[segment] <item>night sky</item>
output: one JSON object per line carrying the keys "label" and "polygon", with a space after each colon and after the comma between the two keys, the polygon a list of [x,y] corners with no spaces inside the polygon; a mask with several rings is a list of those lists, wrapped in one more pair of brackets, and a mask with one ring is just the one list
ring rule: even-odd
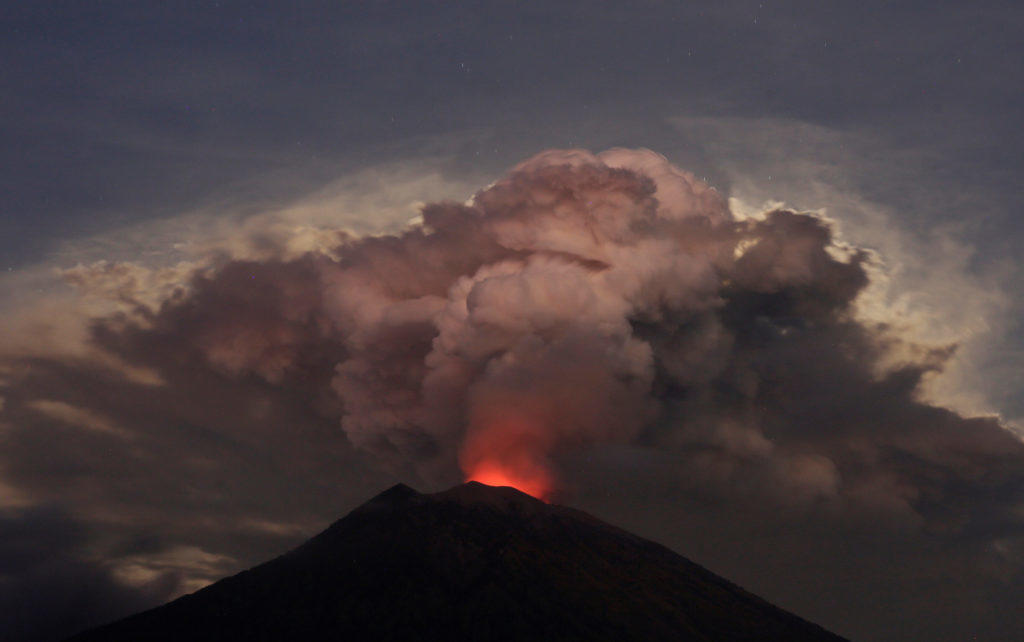
{"label": "night sky", "polygon": [[784,608],[856,640],[1024,640],[1024,311],[1020,174],[1024,164],[1024,11],[1013,2],[552,2],[5,3],[0,12],[0,640],[51,640],[174,598],[294,547],[382,489],[401,481],[425,492],[495,475],[654,539]]}

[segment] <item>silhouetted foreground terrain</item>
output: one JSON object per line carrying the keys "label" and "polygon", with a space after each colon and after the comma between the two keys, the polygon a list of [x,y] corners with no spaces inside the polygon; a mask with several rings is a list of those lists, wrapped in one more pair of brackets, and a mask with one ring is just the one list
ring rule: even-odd
{"label": "silhouetted foreground terrain", "polygon": [[292,552],[163,606],[75,636],[72,641],[310,640],[531,640],[842,640],[834,634],[773,606],[661,546],[608,525],[582,512],[542,502],[509,487],[493,487],[471,482],[437,494],[423,495],[402,484],[383,492]]}

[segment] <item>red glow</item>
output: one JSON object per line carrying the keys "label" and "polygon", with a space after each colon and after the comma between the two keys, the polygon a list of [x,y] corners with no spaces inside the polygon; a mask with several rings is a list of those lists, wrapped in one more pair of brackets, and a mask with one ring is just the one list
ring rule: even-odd
{"label": "red glow", "polygon": [[509,486],[535,497],[544,500],[548,497],[552,490],[552,480],[550,475],[542,468],[534,466],[514,468],[497,461],[486,460],[477,464],[467,475],[467,481],[475,481],[492,486]]}
{"label": "red glow", "polygon": [[494,486],[509,486],[542,500],[547,500],[554,489],[556,482],[547,458],[552,446],[552,432],[546,429],[545,422],[522,408],[529,405],[520,400],[503,400],[499,402],[479,403],[474,409],[471,428],[459,453],[459,462],[468,480]]}

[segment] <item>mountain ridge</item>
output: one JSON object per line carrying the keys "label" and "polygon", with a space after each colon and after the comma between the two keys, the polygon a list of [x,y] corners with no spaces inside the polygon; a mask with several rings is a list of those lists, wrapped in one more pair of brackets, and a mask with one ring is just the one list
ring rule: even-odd
{"label": "mountain ridge", "polygon": [[274,559],[157,608],[72,637],[69,641],[274,639],[435,640],[840,640],[844,639],[772,605],[667,548],[606,523],[579,510],[544,502],[515,489],[469,482],[438,493],[422,494],[400,483],[370,499],[303,544]]}

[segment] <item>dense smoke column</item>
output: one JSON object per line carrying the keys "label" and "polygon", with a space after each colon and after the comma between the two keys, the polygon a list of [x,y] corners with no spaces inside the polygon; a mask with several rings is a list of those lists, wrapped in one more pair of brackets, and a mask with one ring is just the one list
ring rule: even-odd
{"label": "dense smoke column", "polygon": [[[458,474],[522,486],[543,497],[560,488],[559,462],[596,448],[635,446],[672,454],[677,464],[666,483],[678,488],[733,497],[755,496],[789,504],[815,502],[917,515],[914,503],[923,494],[920,459],[942,466],[1020,448],[993,420],[966,420],[915,398],[921,380],[942,368],[952,346],[913,346],[891,329],[857,319],[853,303],[868,284],[871,253],[837,243],[830,221],[814,214],[777,209],[747,220],[734,217],[718,192],[649,151],[612,150],[596,155],[581,151],[547,151],[523,163],[465,203],[436,203],[423,208],[422,222],[397,235],[357,238],[338,233],[335,247],[296,258],[235,260],[195,274],[190,284],[151,313],[99,321],[96,338],[129,361],[194,363],[197,358],[228,377],[253,378],[303,394],[322,414],[336,417],[349,442],[396,471],[412,467],[427,480],[449,481]],[[960,431],[978,431],[955,459],[936,451],[934,443],[960,443]]]}

